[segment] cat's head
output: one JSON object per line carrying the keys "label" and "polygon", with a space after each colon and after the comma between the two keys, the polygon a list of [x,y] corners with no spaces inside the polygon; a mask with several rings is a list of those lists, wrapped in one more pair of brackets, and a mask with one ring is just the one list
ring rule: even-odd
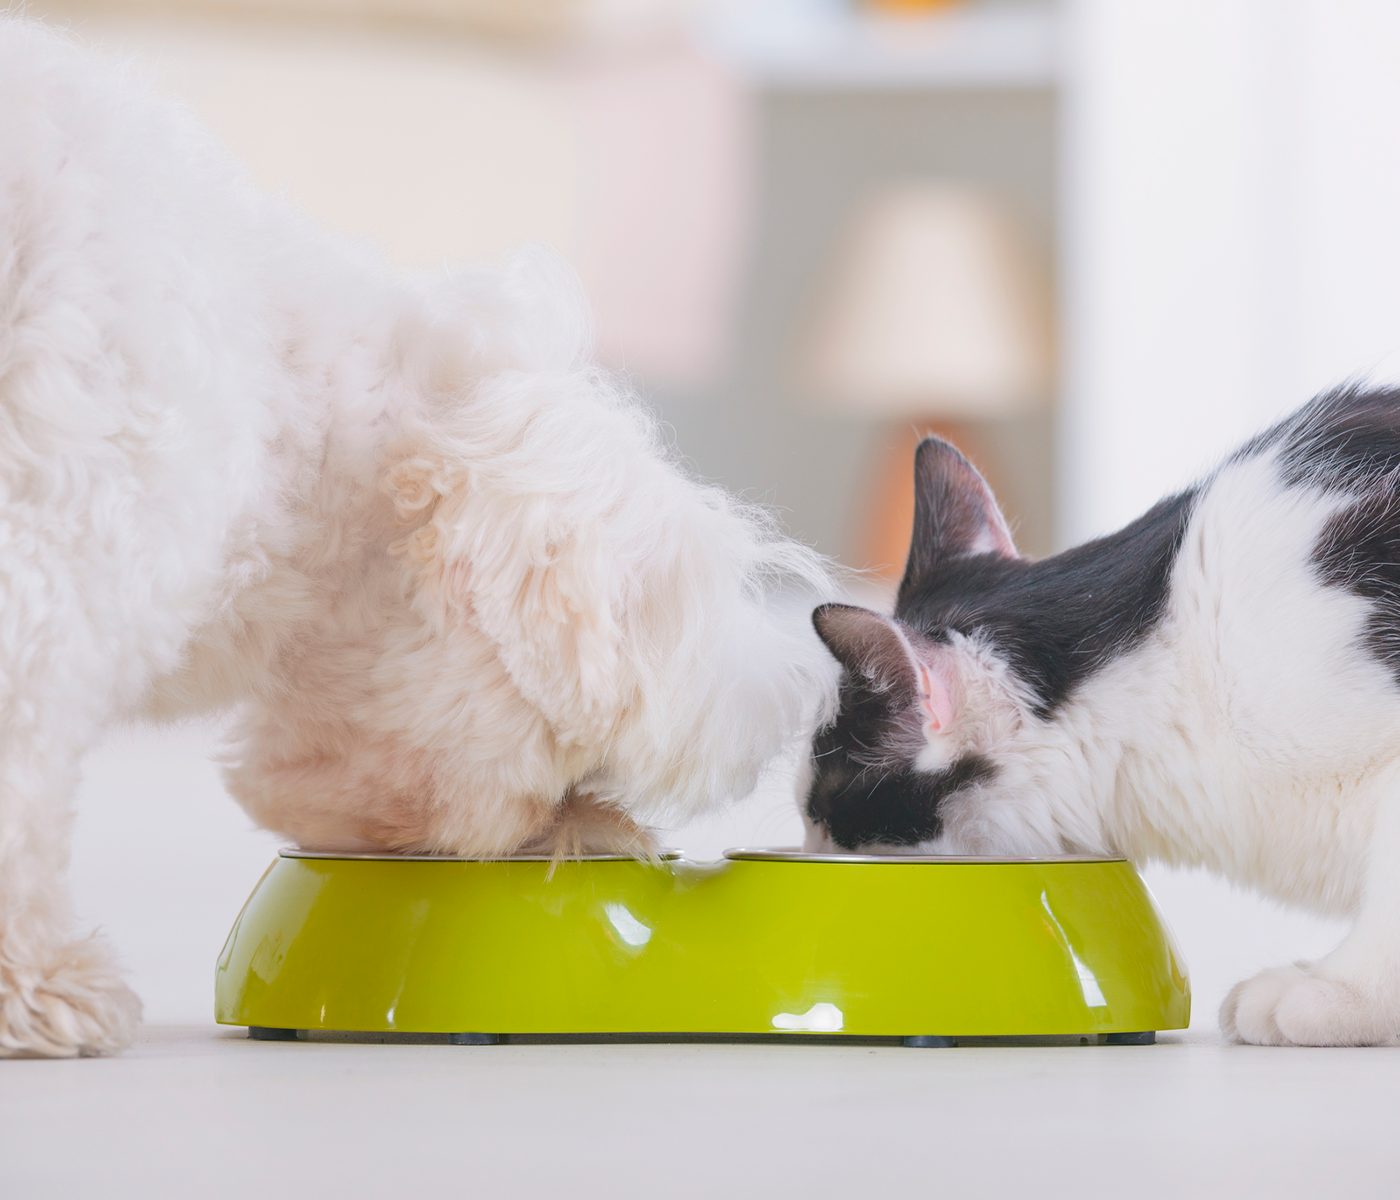
{"label": "cat's head", "polygon": [[843,603],[823,605],[812,614],[817,633],[843,668],[837,716],[815,735],[803,812],[809,850],[860,850],[872,852],[1037,852],[1049,850],[1024,830],[999,830],[998,809],[983,802],[1007,774],[1006,752],[1033,713],[1034,699],[1005,661],[982,620],[991,611],[1002,611],[1026,563],[1017,554],[1006,522],[982,476],[952,445],[931,437],[920,444],[916,457],[916,510],[913,540],[893,617]]}

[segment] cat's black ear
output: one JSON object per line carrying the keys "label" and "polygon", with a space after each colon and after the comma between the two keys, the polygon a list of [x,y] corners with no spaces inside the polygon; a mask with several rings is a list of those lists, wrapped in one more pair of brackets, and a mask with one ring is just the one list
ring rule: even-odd
{"label": "cat's black ear", "polygon": [[813,624],[824,643],[849,674],[866,685],[867,689],[884,697],[890,707],[918,704],[925,730],[932,735],[948,727],[957,716],[957,688],[952,667],[946,656],[925,643],[917,650],[910,637],[896,620],[857,606],[831,603],[818,607],[813,614]]}
{"label": "cat's black ear", "polygon": [[875,690],[890,693],[893,698],[912,698],[916,693],[918,676],[916,663],[907,640],[893,620],[869,609],[851,605],[832,603],[817,607],[813,614],[813,624],[819,636],[836,659],[852,674],[867,681]]}
{"label": "cat's black ear", "polygon": [[901,590],[936,571],[940,565],[955,557],[977,554],[994,554],[1013,558],[1018,556],[1009,528],[984,477],[952,444],[932,436],[921,441],[915,455],[915,518],[910,553]]}

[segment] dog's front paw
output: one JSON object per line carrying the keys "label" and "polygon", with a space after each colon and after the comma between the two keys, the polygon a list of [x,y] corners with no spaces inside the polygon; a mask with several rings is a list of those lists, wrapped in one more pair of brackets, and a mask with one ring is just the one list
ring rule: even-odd
{"label": "dog's front paw", "polygon": [[8,962],[0,952],[0,1057],[101,1055],[118,1052],[132,1041],[140,1021],[141,1007],[138,997],[121,981],[112,959],[101,943],[91,938],[58,948],[40,964]]}
{"label": "dog's front paw", "polygon": [[1379,1045],[1393,1040],[1397,1031],[1392,1007],[1351,982],[1326,976],[1309,964],[1301,963],[1267,970],[1234,986],[1221,1007],[1220,1018],[1221,1029],[1229,1040],[1258,1045],[1327,1046]]}

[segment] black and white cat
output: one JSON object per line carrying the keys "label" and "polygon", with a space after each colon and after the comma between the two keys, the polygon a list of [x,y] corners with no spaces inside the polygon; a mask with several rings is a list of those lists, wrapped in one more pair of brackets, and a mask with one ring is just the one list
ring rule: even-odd
{"label": "black and white cat", "polygon": [[928,438],[916,456],[917,511],[912,547],[893,616],[835,603],[813,613],[817,631],[844,668],[838,717],[816,735],[805,812],[809,850],[1041,855],[1083,851],[1205,867],[1280,899],[1355,919],[1350,935],[1323,960],[1267,970],[1235,987],[1220,1011],[1225,1034],[1251,1044],[1379,1044],[1400,1035],[1400,390],[1349,386],[1321,396],[1247,445],[1202,483],[1167,499],[1121,531],[1036,563],[1022,559],[984,479],[950,444]]}

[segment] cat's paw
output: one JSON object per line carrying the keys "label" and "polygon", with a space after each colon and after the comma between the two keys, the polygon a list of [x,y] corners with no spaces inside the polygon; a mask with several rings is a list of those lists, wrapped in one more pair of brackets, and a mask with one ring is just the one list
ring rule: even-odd
{"label": "cat's paw", "polygon": [[132,1041],[140,1021],[141,1005],[137,996],[123,983],[107,950],[96,939],[86,939],[56,949],[39,965],[8,962],[0,953],[0,1057],[67,1057],[109,1054],[120,1051]]}
{"label": "cat's paw", "polygon": [[1221,1031],[1232,1041],[1260,1045],[1323,1046],[1352,1046],[1384,1044],[1394,1039],[1397,1029],[1392,1007],[1349,981],[1325,976],[1310,964],[1298,964],[1266,970],[1232,988],[1220,1010]]}

